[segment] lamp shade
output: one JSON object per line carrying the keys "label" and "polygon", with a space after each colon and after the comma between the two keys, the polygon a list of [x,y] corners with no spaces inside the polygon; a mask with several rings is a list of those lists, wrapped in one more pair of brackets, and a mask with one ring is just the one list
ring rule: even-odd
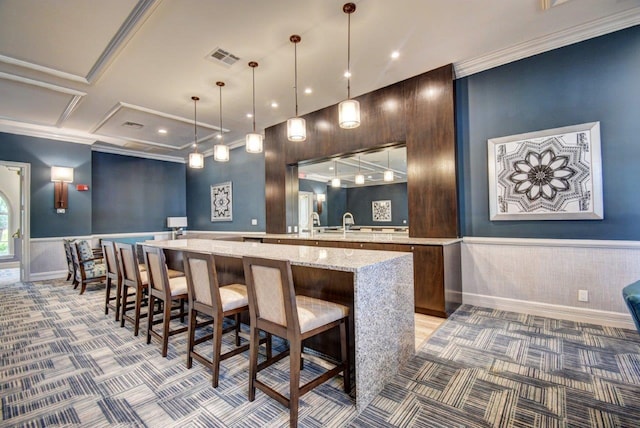
{"label": "lamp shade", "polygon": [[188,164],[190,168],[200,169],[204,167],[204,155],[201,153],[195,152],[189,154],[189,159]]}
{"label": "lamp shade", "polygon": [[245,146],[248,153],[261,153],[263,150],[263,135],[256,133],[248,133],[245,138],[246,144]]}
{"label": "lamp shade", "polygon": [[350,129],[355,128],[360,126],[360,106],[358,100],[348,99],[339,103],[339,125],[341,128]]}
{"label": "lamp shade", "polygon": [[214,159],[215,161],[224,162],[229,161],[229,147],[223,144],[219,144],[214,146]]}
{"label": "lamp shade", "polygon": [[317,196],[317,201],[320,202],[324,202],[326,199],[326,195],[322,193],[318,193]]}
{"label": "lamp shade", "polygon": [[295,141],[297,142],[306,140],[306,124],[305,119],[298,117],[294,117],[287,120],[287,136],[289,141]]}
{"label": "lamp shade", "polygon": [[74,176],[74,169],[69,167],[65,167],[51,166],[51,182],[62,182],[69,183],[73,182]]}
{"label": "lamp shade", "polygon": [[187,217],[167,217],[167,227],[174,228],[187,227]]}
{"label": "lamp shade", "polygon": [[341,186],[341,180],[338,178],[333,178],[331,181],[331,186],[335,188],[337,188]]}
{"label": "lamp shade", "polygon": [[364,184],[365,182],[365,176],[361,174],[357,174],[355,177],[355,183],[359,185]]}
{"label": "lamp shade", "polygon": [[386,170],[384,173],[384,180],[385,182],[389,182],[394,180],[394,175],[393,171],[389,170]]}

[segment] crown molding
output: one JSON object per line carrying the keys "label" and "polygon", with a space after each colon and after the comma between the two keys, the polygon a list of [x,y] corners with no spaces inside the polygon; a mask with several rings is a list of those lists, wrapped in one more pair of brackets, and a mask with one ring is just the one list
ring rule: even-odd
{"label": "crown molding", "polygon": [[25,84],[39,87],[57,92],[80,97],[87,95],[87,93],[82,91],[53,84],[39,80],[32,79],[17,75],[0,71],[0,79],[3,79]]}
{"label": "crown molding", "polygon": [[632,9],[621,12],[564,30],[499,50],[474,58],[454,63],[455,74],[456,78],[464,77],[525,58],[565,46],[634,26],[640,24],[640,6]]}
{"label": "crown molding", "polygon": [[122,155],[128,156],[148,159],[165,161],[184,164],[188,162],[184,158],[173,156],[157,154],[146,153],[115,147],[98,146],[94,145],[91,149],[92,151],[106,153]]}
{"label": "crown molding", "polygon": [[67,80],[85,84],[89,84],[89,82],[85,77],[44,66],[26,61],[21,60],[3,55],[0,55],[0,62],[19,67],[32,70]]}
{"label": "crown molding", "polygon": [[4,118],[0,118],[0,132],[4,132],[9,133],[34,137],[74,143],[92,145],[96,140],[95,136],[87,133],[62,129],[54,127],[15,121]]}

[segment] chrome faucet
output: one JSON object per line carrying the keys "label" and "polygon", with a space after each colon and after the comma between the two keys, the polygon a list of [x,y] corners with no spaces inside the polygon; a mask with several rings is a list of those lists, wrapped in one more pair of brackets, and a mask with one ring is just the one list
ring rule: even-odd
{"label": "chrome faucet", "polygon": [[343,230],[343,238],[347,237],[346,236],[346,226],[349,225],[353,225],[354,223],[354,218],[352,214],[348,212],[346,212],[343,216],[343,220],[342,224]]}
{"label": "chrome faucet", "polygon": [[317,220],[317,225],[319,226],[321,225],[320,220],[319,214],[316,212],[312,212],[310,216],[310,229],[311,237],[313,237],[314,233],[314,220]]}

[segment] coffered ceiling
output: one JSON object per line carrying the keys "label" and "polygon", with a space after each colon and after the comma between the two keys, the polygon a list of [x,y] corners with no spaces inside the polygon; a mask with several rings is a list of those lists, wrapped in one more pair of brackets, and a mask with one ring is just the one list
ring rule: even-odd
{"label": "coffered ceiling", "polygon": [[[256,125],[259,132],[294,115],[293,65],[295,52],[288,36],[298,34],[303,38],[298,47],[299,110],[301,115],[335,104],[346,98],[347,16],[341,11],[345,0],[108,0],[0,0],[0,131],[92,144],[95,149],[183,162],[194,140],[194,95],[201,97],[197,107],[199,141],[207,153],[219,132],[219,93],[215,81],[225,81],[222,91],[223,142],[234,147],[242,144],[245,134],[251,130],[252,91],[250,61],[256,61]],[[351,19],[351,46],[352,96],[357,96],[452,62],[458,78],[518,59],[640,23],[640,0],[360,0]],[[218,48],[230,54],[223,62],[210,57]],[[394,50],[400,54],[396,60],[389,57]]]}

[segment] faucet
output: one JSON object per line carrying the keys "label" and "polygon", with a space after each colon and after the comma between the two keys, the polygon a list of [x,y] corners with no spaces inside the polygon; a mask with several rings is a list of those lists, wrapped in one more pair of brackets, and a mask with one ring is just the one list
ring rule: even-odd
{"label": "faucet", "polygon": [[313,237],[314,233],[314,220],[317,220],[317,225],[320,226],[320,218],[318,213],[316,212],[312,212],[310,216],[310,229],[311,237]]}
{"label": "faucet", "polygon": [[346,238],[346,226],[349,225],[353,225],[354,223],[354,218],[352,214],[348,212],[346,212],[343,216],[343,222],[342,227],[343,225],[343,238]]}

